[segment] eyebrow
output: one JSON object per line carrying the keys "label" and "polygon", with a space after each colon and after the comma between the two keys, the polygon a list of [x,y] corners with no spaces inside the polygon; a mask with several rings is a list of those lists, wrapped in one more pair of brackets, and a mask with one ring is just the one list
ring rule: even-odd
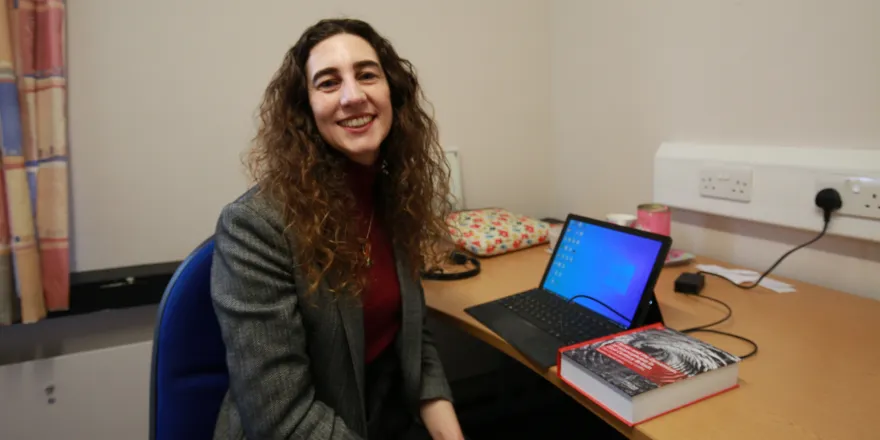
{"label": "eyebrow", "polygon": [[[363,69],[367,67],[371,67],[380,68],[379,62],[372,60],[363,60],[357,62],[353,64],[355,70],[359,70]],[[330,74],[338,74],[339,69],[335,67],[329,67],[320,70],[315,73],[312,77],[312,82],[316,81],[316,80],[322,76]]]}

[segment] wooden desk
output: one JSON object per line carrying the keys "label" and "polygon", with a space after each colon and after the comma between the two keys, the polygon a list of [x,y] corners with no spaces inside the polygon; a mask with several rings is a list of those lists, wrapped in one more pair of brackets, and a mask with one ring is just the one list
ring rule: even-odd
{"label": "wooden desk", "polygon": [[[555,367],[545,370],[534,366],[508,344],[463,311],[466,307],[536,287],[539,283],[549,256],[544,246],[482,260],[482,272],[478,277],[454,282],[424,281],[427,303],[435,316],[466,331],[526,365],[632,439],[814,439],[835,440],[880,439],[880,429],[873,418],[880,413],[880,302],[782,278],[797,288],[797,293],[779,294],[760,288],[748,291],[738,289],[723,280],[709,277],[702,294],[724,300],[733,310],[733,318],[716,328],[749,337],[760,345],[759,353],[741,364],[740,388],[631,428],[628,427],[558,380]],[[724,315],[723,308],[709,301],[674,293],[672,286],[677,275],[694,267],[688,266],[663,269],[655,291],[668,327],[681,328],[707,323]],[[732,338],[710,334],[693,333],[697,337],[737,354],[745,354],[750,346]],[[698,262],[724,264],[699,257]]]}

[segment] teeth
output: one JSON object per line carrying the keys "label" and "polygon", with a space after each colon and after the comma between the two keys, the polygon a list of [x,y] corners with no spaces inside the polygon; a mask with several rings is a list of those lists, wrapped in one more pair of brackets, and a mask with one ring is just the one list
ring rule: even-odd
{"label": "teeth", "polygon": [[361,127],[367,124],[372,121],[373,117],[371,115],[342,121],[341,120],[340,124],[346,127],[356,128]]}

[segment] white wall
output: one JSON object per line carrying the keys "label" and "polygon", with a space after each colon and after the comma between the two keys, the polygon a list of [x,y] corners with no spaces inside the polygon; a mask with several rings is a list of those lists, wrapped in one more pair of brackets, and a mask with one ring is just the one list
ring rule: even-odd
{"label": "white wall", "polygon": [[[551,5],[526,0],[428,3],[388,0],[366,3],[333,1],[317,4],[278,0],[261,2],[259,7],[232,0],[175,5],[129,0],[93,0],[69,3],[70,119],[72,153],[73,269],[79,271],[180,259],[213,229],[218,210],[248,186],[239,157],[253,135],[253,113],[266,82],[303,27],[321,17],[342,14],[368,19],[415,63],[436,110],[443,143],[460,149],[467,206],[498,205],[533,215],[580,213],[598,216],[610,211],[627,211],[650,199],[653,152],[664,141],[878,149],[880,140],[880,52],[880,3],[870,0],[825,1],[821,0],[668,0],[663,2],[555,0]],[[677,216],[676,245],[752,267],[762,267],[806,235],[773,229],[788,240],[764,240],[758,226],[684,214]],[[871,294],[876,290],[861,281],[861,274],[878,272],[880,257],[872,244],[843,240],[830,240],[793,256],[778,272],[853,292]]]}
{"label": "white wall", "polygon": [[550,129],[549,9],[544,3],[527,0],[416,2],[402,0],[301,2],[286,0],[263,0],[258,3],[235,0],[171,2],[125,0],[93,0],[68,3],[73,225],[73,269],[79,271],[179,260],[213,230],[220,208],[248,187],[240,157],[254,133],[254,114],[262,92],[286,52],[306,26],[323,17],[344,15],[366,19],[390,39],[401,54],[414,62],[429,98],[434,103],[443,145],[460,149],[465,199],[468,206],[501,205],[528,215],[545,215],[551,206],[552,171]]}
{"label": "white wall", "polygon": [[[552,30],[553,133],[556,145],[554,171],[558,196],[556,215],[571,211],[599,217],[609,212],[634,212],[637,204],[651,200],[653,155],[664,140],[718,144],[880,149],[880,2],[869,0],[665,0],[661,2],[581,0],[557,0],[553,3]],[[789,248],[812,237],[813,233],[679,211],[673,226],[674,245],[755,269],[764,269]],[[796,253],[777,269],[778,273],[814,283],[880,299],[875,273],[880,272],[880,247],[875,243],[830,237]]]}

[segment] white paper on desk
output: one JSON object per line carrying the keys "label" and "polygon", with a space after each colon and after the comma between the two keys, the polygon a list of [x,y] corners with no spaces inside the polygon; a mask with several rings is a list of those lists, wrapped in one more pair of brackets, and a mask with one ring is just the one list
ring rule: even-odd
{"label": "white paper on desk", "polygon": [[[760,274],[754,271],[742,269],[732,269],[714,265],[696,265],[697,269],[703,272],[716,274],[729,279],[736,284],[741,284],[747,282],[754,282],[759,278]],[[761,286],[779,293],[789,293],[797,291],[792,285],[773,279],[765,277],[760,283]]]}

